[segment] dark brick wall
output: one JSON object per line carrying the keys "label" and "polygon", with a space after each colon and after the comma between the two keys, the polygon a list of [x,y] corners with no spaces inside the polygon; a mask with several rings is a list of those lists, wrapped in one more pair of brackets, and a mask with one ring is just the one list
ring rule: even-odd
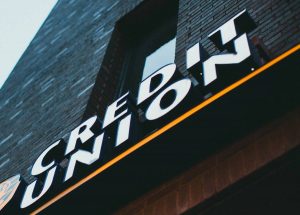
{"label": "dark brick wall", "polygon": [[[221,192],[262,168],[289,152],[299,148],[300,144],[300,136],[299,132],[300,122],[300,110],[299,108],[266,125],[239,141],[233,144],[229,147],[221,152],[214,155],[188,170],[182,174],[141,197],[124,208],[115,213],[117,215],[169,215],[182,214],[215,196]],[[202,212],[193,212],[189,214],[206,214],[205,210]],[[247,205],[257,204],[257,202],[252,202]],[[228,210],[233,214],[241,214]],[[218,202],[213,207],[218,208]],[[273,189],[279,189],[274,185]],[[236,205],[233,207],[237,208],[240,206]],[[229,214],[222,211],[220,211],[224,214]],[[258,213],[248,213],[252,215]],[[258,207],[256,212],[260,211]],[[267,199],[262,200],[267,202]],[[276,209],[276,206],[271,207]],[[280,187],[282,185],[276,184]]]}
{"label": "dark brick wall", "polygon": [[[0,92],[0,181],[12,175],[21,172],[28,180],[30,167],[39,154],[49,145],[57,139],[61,137],[67,138],[68,132],[79,124],[87,107],[88,101],[93,88],[102,86],[94,86],[96,78],[101,66],[116,21],[121,17],[136,7],[142,0],[121,0],[117,1],[105,0],[60,0],[24,54]],[[176,62],[181,69],[185,70],[185,50],[199,40],[211,54],[217,52],[207,36],[210,32],[243,9],[247,9],[258,24],[258,28],[249,36],[259,36],[265,44],[273,57],[299,43],[300,39],[300,0],[229,0],[225,1],[199,0],[180,0],[177,41],[177,51]],[[102,92],[108,98],[104,101],[95,100],[95,106],[105,107],[113,97],[114,93],[109,87]],[[108,81],[101,83],[109,86],[114,74],[107,69],[106,73],[100,73],[98,79]]]}
{"label": "dark brick wall", "polygon": [[[100,0],[78,1],[60,0],[53,10],[24,54],[0,92],[0,181],[14,174],[21,172],[27,180],[31,166],[39,154],[49,145],[57,139],[61,137],[67,138],[68,132],[78,125],[82,119],[90,94],[94,86],[96,76],[99,71],[115,22],[121,15],[125,14],[139,2],[131,0],[119,1]],[[106,90],[106,97],[114,93]]]}
{"label": "dark brick wall", "polygon": [[300,7],[300,1],[282,0],[219,0],[215,1],[209,0],[192,0],[190,1],[180,1],[179,20],[178,24],[177,61],[178,66],[183,70],[185,69],[185,63],[183,60],[185,56],[185,52],[187,48],[192,46],[196,41],[200,41],[210,54],[214,54],[218,52],[213,44],[207,37],[210,33],[239,12],[246,8],[247,10],[258,25],[257,29],[250,33],[250,39],[254,36],[258,36],[266,46],[272,58],[277,56],[284,51],[287,50],[300,42],[300,19],[299,15]]}

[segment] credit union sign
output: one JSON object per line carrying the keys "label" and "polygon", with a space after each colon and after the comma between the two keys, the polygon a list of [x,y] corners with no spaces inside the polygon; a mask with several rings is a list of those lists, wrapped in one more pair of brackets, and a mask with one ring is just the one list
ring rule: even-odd
{"label": "credit union sign", "polygon": [[[42,152],[35,161],[31,170],[31,175],[37,179],[29,184],[22,183],[22,194],[16,206],[21,210],[28,210],[32,214],[36,214],[95,176],[121,160],[150,141],[240,85],[267,69],[261,66],[259,57],[247,34],[255,28],[255,24],[245,9],[207,36],[220,49],[220,54],[210,56],[198,42],[186,50],[186,68],[189,75],[184,77],[174,64],[167,64],[152,74],[137,86],[138,92],[137,98],[132,98],[131,93],[127,91],[108,107],[102,121],[96,116],[91,117],[70,132],[68,141],[61,139],[55,141]],[[84,166],[87,170],[92,166],[97,166],[96,170],[65,191],[48,201],[43,198],[52,189],[70,181],[76,176],[78,165]],[[21,181],[20,176],[16,176],[0,184],[0,210],[5,210],[5,206],[12,198]],[[39,207],[35,206],[40,200],[47,203]],[[297,51],[300,47],[296,47],[291,53]],[[272,62],[267,65],[271,66]]]}

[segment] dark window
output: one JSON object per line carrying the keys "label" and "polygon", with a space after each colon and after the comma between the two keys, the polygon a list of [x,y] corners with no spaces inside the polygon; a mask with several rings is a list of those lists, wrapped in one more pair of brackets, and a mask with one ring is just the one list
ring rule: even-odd
{"label": "dark window", "polygon": [[119,95],[129,90],[135,97],[137,89],[139,83],[161,67],[170,63],[174,63],[175,59],[176,36],[178,5],[178,1],[161,1],[151,0],[142,5],[141,5],[132,13],[122,19],[118,24],[121,30],[124,42],[125,42],[125,52],[119,89]]}
{"label": "dark window", "polygon": [[90,98],[84,115],[84,119],[96,114],[100,117],[104,115],[106,107],[123,93],[129,90],[135,98],[136,97],[138,86],[141,80],[165,64],[174,62],[177,25],[178,7],[178,0],[145,0],[131,11],[120,19],[116,24],[109,43],[99,72]]}

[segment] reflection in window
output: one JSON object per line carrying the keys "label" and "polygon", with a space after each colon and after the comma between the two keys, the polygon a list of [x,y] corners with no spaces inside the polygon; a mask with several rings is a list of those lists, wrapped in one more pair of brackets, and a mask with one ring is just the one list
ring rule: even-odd
{"label": "reflection in window", "polygon": [[174,63],[175,59],[175,52],[176,42],[176,38],[173,38],[173,39],[164,44],[159,48],[154,51],[154,52],[147,56],[144,67],[143,71],[142,80],[143,80],[162,67],[168,64],[173,63]]}
{"label": "reflection in window", "polygon": [[[168,64],[175,62],[175,51],[178,14],[179,0],[148,0],[130,14],[122,19],[118,22],[119,34],[119,38],[116,43],[120,48],[113,57],[118,56],[120,61],[115,65],[120,65],[120,80],[118,92],[116,98],[117,98],[130,90],[131,97],[136,99],[138,91],[138,86],[142,80],[144,80],[160,68]],[[116,66],[116,70],[119,70]]]}

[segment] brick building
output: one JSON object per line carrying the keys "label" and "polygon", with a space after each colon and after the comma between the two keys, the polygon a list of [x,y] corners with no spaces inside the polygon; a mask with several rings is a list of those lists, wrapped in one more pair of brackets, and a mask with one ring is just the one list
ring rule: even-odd
{"label": "brick building", "polygon": [[[26,212],[31,213],[37,209],[40,214],[51,214],[61,212],[80,214],[86,212],[90,214],[278,214],[297,214],[300,194],[299,154],[300,134],[299,77],[296,61],[299,57],[300,27],[300,1],[280,0],[217,0],[143,0],[89,1],[60,0],[51,13],[0,91],[0,181],[20,173],[28,185],[36,179],[30,174],[32,166],[39,155],[56,140],[63,138],[66,142],[72,129],[96,114],[102,122],[106,108],[129,89],[134,99],[137,95],[135,87],[147,74],[141,72],[157,48],[174,44],[174,61],[182,77],[191,77],[186,62],[187,50],[199,42],[210,56],[225,53],[212,42],[208,35],[245,9],[257,26],[247,34],[257,53],[261,64],[256,68],[261,74],[213,102],[194,116],[140,148],[67,194],[52,202],[55,197],[87,176],[102,164],[77,174],[73,181],[60,185]],[[175,118],[175,113],[159,126],[151,124],[151,133]],[[172,147],[164,142],[173,142]]]}

